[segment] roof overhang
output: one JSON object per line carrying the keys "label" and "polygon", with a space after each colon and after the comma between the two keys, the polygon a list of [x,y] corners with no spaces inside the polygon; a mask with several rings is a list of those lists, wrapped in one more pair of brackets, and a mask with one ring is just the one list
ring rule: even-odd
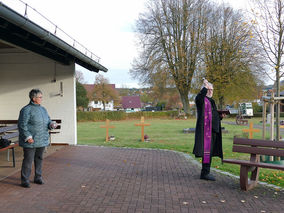
{"label": "roof overhang", "polygon": [[69,65],[72,63],[76,63],[82,66],[91,71],[97,72],[102,71],[106,72],[109,70],[94,60],[62,40],[56,36],[35,23],[0,2],[0,39],[11,44],[31,51],[56,61],[65,65]]}

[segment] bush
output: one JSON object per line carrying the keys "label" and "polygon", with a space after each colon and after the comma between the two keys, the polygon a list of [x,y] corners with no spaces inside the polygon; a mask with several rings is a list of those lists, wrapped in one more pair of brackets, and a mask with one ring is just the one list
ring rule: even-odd
{"label": "bush", "polygon": [[125,114],[127,113],[120,111],[99,111],[97,112],[77,112],[77,121],[105,121],[106,119],[113,120],[124,120],[125,118]]}
{"label": "bush", "polygon": [[262,112],[263,108],[262,106],[258,105],[258,103],[254,102],[252,104],[254,114],[255,113]]}
{"label": "bush", "polygon": [[168,118],[173,119],[177,117],[179,112],[175,111],[159,111],[153,112],[141,111],[137,112],[127,113],[123,111],[103,111],[87,112],[83,112],[79,111],[81,112],[77,112],[77,121],[105,121],[106,119],[113,120],[117,120],[136,119],[140,119],[142,115],[146,118]]}

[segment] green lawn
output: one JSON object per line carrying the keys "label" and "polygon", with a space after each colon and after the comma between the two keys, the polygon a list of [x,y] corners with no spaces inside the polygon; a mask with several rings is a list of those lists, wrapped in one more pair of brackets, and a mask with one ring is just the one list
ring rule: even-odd
{"label": "green lawn", "polygon": [[[192,153],[194,142],[194,134],[184,134],[182,130],[185,128],[194,128],[196,120],[195,119],[183,120],[153,119],[154,120],[145,120],[145,124],[150,122],[151,126],[145,126],[145,133],[150,137],[150,142],[140,142],[141,134],[141,128],[134,125],[140,122],[139,120],[114,121],[110,123],[116,127],[109,130],[109,135],[115,135],[115,141],[105,143],[105,138],[106,130],[99,127],[105,124],[105,122],[78,122],[78,144],[85,145],[107,146],[118,147],[147,148],[152,148],[174,150],[190,154]],[[222,124],[230,133],[223,134],[223,146],[224,158],[228,158],[249,159],[249,156],[245,154],[232,153],[232,144],[234,135],[243,136],[242,130],[249,127],[236,125]],[[282,171],[265,169],[260,169],[260,180],[279,186],[284,187],[284,172]],[[239,175],[239,166],[231,164],[221,164],[220,158],[213,158],[212,166],[221,170],[229,172],[236,175]],[[254,138],[261,138],[262,132],[254,134]],[[261,118],[252,122],[258,123],[256,121],[261,120]]]}

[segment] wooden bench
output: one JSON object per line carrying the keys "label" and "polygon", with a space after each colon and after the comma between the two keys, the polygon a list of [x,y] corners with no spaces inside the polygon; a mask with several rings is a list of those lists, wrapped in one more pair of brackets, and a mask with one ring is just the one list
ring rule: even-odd
{"label": "wooden bench", "polygon": [[[259,168],[266,168],[271,169],[284,170],[284,165],[280,165],[260,162],[260,158],[259,155],[266,155],[271,156],[284,157],[284,142],[264,140],[253,139],[241,138],[236,138],[235,136],[233,143],[233,152],[244,153],[250,154],[250,160],[225,159],[223,161],[224,163],[239,164],[240,166],[240,185],[241,189],[246,191],[256,186],[258,181],[259,175]],[[249,181],[249,172],[251,172],[251,176]]]}
{"label": "wooden bench", "polygon": [[18,138],[19,134],[17,125],[11,125],[13,126],[9,126],[1,127],[0,130],[0,136],[2,139],[6,139],[11,140],[12,138],[12,143],[8,146],[4,148],[0,148],[0,151],[3,151],[8,150],[8,162],[9,160],[9,149],[13,150],[12,151],[13,163],[13,167],[15,167],[15,153],[14,148],[20,145],[18,143]]}

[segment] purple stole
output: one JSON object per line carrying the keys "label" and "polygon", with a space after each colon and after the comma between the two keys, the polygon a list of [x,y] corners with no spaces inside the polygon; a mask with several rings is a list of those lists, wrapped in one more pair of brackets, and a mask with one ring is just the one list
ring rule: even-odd
{"label": "purple stole", "polygon": [[207,97],[205,97],[204,100],[204,137],[204,148],[203,163],[210,163],[210,156],[211,146],[212,128],[212,115],[211,104]]}

